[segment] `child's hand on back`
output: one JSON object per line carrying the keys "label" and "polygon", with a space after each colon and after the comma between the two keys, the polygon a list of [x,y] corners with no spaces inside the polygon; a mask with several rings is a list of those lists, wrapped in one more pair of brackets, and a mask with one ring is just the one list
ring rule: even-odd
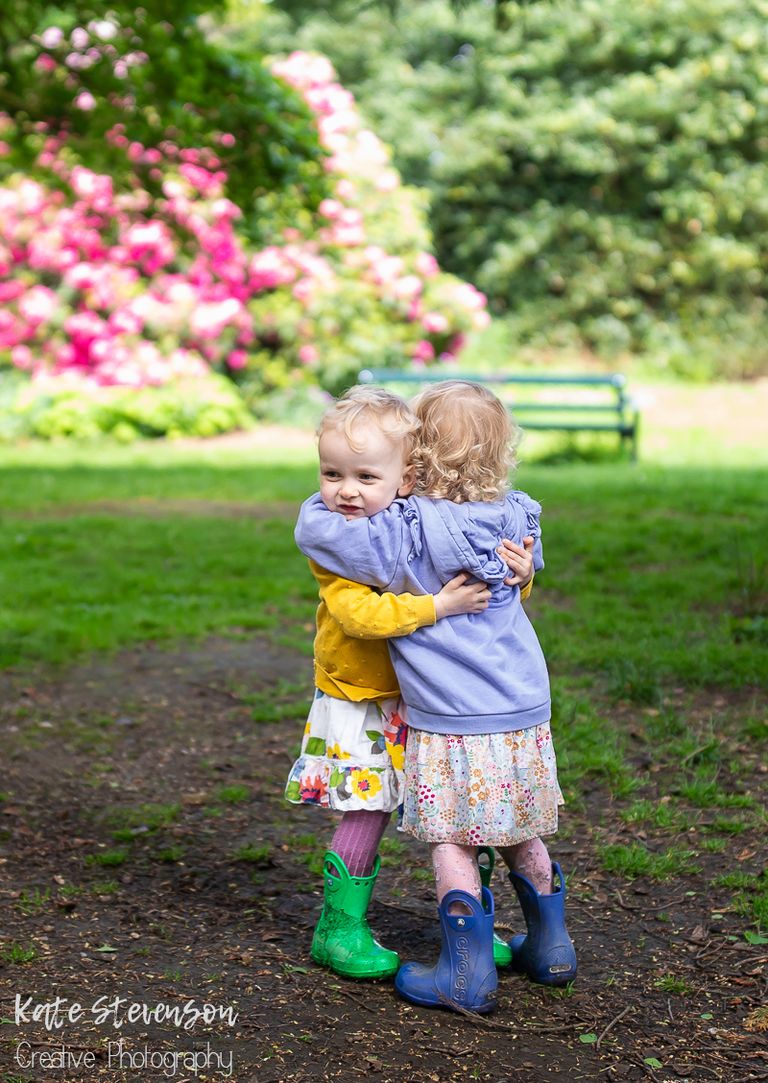
{"label": "child's hand on back", "polygon": [[492,593],[484,582],[466,583],[469,576],[467,572],[461,572],[444,585],[440,592],[435,595],[435,610],[437,619],[447,616],[483,612],[487,607]]}
{"label": "child's hand on back", "polygon": [[523,587],[533,578],[534,571],[532,554],[534,543],[533,537],[528,536],[523,539],[523,547],[506,539],[502,539],[501,544],[496,551],[514,574],[504,580],[505,584]]}

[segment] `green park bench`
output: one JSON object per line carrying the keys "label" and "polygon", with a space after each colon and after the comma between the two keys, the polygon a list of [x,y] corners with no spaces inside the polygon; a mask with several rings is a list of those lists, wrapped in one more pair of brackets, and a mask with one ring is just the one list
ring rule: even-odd
{"label": "green park bench", "polygon": [[[381,385],[419,385],[457,379],[502,387],[498,395],[519,422],[522,430],[579,432],[616,432],[623,448],[628,442],[632,459],[636,459],[639,422],[638,407],[626,390],[626,380],[623,374],[573,374],[493,373],[487,374],[451,372],[437,369],[402,370],[384,368],[362,370],[358,376],[359,383]],[[505,394],[505,389],[512,389],[513,395]]]}

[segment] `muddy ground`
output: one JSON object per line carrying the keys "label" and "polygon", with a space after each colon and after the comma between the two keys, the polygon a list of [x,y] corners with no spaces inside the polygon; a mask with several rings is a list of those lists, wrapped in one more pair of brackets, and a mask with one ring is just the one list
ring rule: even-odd
{"label": "muddy ground", "polygon": [[[311,932],[320,906],[319,860],[333,824],[327,813],[284,805],[281,788],[300,739],[310,675],[309,658],[264,640],[217,639],[167,650],[147,646],[60,672],[0,675],[0,730],[3,752],[0,810],[0,1081],[218,1080],[227,1077],[242,1083],[324,1080],[425,1081],[720,1080],[735,1083],[768,1079],[768,1032],[764,1031],[767,946],[746,943],[727,891],[708,886],[728,866],[722,853],[701,854],[702,872],[661,884],[625,880],[600,871],[593,832],[625,831],[607,795],[596,787],[583,811],[566,810],[553,852],[569,875],[569,926],[579,954],[580,974],[572,991],[548,992],[511,973],[501,974],[498,1012],[484,1021],[411,1006],[397,998],[390,983],[355,983],[327,974],[309,960]],[[405,959],[433,960],[439,948],[426,849],[391,833],[370,920],[384,943],[397,946]],[[494,885],[499,921],[513,932],[522,928],[513,893],[498,871]],[[741,859],[752,868],[765,838],[741,836]],[[187,1011],[161,1021],[126,1020],[142,1008]],[[208,1022],[190,1013],[207,1005],[215,1017]]]}

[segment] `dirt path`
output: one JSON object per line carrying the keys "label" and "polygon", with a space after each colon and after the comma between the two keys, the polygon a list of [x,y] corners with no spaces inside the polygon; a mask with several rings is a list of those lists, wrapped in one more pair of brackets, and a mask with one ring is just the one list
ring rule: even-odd
{"label": "dirt path", "polygon": [[[597,790],[585,811],[568,811],[555,851],[570,876],[570,927],[580,958],[580,978],[568,994],[545,991],[512,974],[501,975],[499,1011],[485,1022],[416,1008],[396,999],[390,983],[360,984],[330,976],[309,961],[308,948],[320,901],[317,868],[331,821],[317,810],[292,809],[281,801],[282,784],[300,738],[309,678],[308,660],[265,641],[215,640],[165,651],[144,647],[53,675],[1,675],[0,730],[6,762],[0,786],[0,960],[0,1081],[94,1080],[236,1080],[240,1083],[324,1080],[426,1081],[719,1080],[731,1083],[768,1078],[765,1036],[757,1030],[768,948],[737,939],[725,904],[721,921],[711,919],[717,900],[708,889],[712,868],[657,888],[601,873],[590,841],[595,826],[609,833],[617,814]],[[424,848],[398,839],[391,832],[371,921],[385,944],[397,944],[405,958],[432,960],[437,953],[437,930]],[[511,891],[498,873],[494,888],[501,923],[519,932],[520,922]],[[160,1021],[141,1017],[143,1007],[180,1013]],[[212,1019],[193,1017],[208,1004]],[[15,1024],[16,995],[24,1011]],[[81,1017],[65,1015],[77,1001]]]}

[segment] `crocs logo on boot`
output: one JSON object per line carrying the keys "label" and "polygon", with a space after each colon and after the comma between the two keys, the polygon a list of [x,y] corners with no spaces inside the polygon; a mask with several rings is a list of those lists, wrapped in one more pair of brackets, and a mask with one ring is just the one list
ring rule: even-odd
{"label": "crocs logo on boot", "polygon": [[456,941],[456,963],[454,985],[454,999],[458,1001],[466,1000],[468,987],[468,977],[470,966],[470,960],[469,941],[466,936],[459,936]]}

